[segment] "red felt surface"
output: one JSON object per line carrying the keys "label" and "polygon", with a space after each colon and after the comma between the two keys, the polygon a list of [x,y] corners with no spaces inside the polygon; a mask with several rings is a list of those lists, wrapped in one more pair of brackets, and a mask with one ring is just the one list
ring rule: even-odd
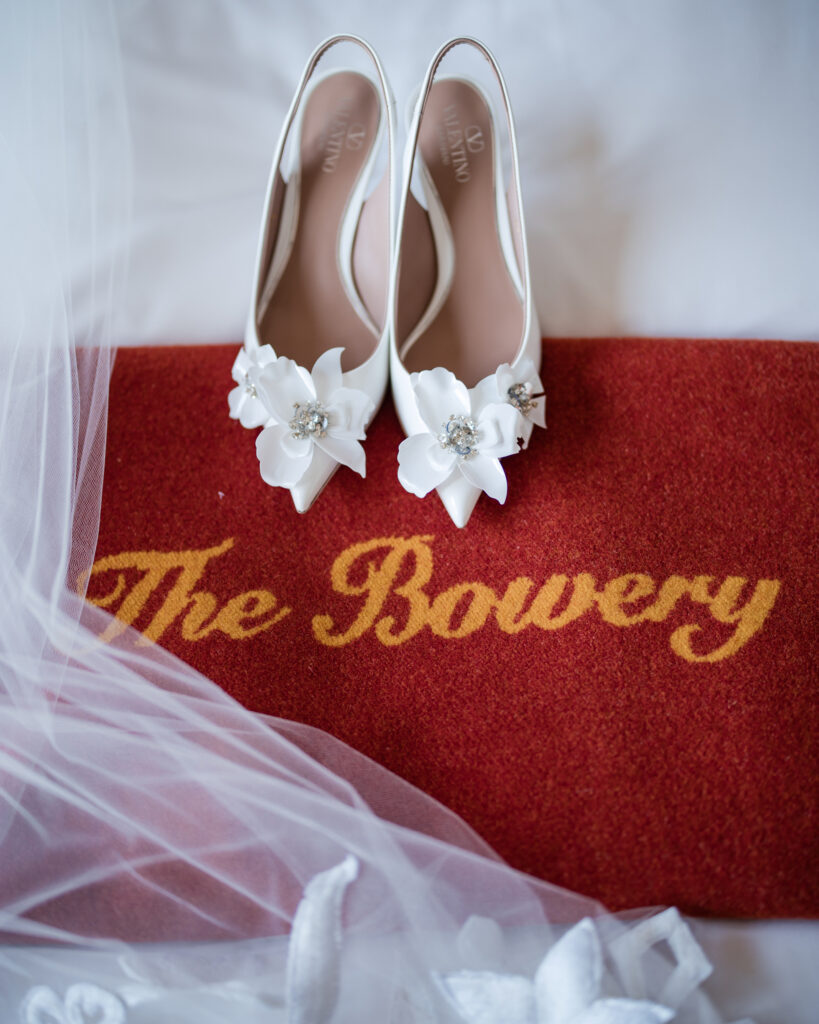
{"label": "red felt surface", "polygon": [[[510,496],[504,508],[483,496],[466,530],[455,529],[435,495],[421,501],[403,491],[395,476],[400,430],[389,402],[380,412],[367,438],[367,480],[341,469],[307,515],[297,515],[286,490],[268,488],[259,476],[253,436],[226,415],[234,346],[122,350],[112,379],[107,459],[97,565],[88,596],[106,604],[120,575],[126,590],[108,605],[189,662],[250,708],[318,725],[363,751],[457,810],[515,867],[601,899],[613,908],[672,902],[692,912],[747,916],[816,915],[819,911],[816,621],[817,617],[816,540],[819,348],[807,345],[726,341],[554,340],[543,343],[549,430],[536,433],[528,452],[505,461]],[[568,576],[567,591],[544,622],[506,633],[493,606],[517,577],[531,578],[530,600],[551,577]],[[733,605],[745,606],[759,581],[768,580],[769,608],[745,640],[719,661],[690,661],[679,650],[703,657],[735,636],[731,602],[708,604],[729,576],[747,580]],[[699,603],[684,595],[663,615],[625,624],[654,602],[665,581],[711,576]],[[608,618],[598,602],[561,627],[559,618],[576,579],[602,593],[610,582]],[[337,647],[320,641],[347,632],[367,600],[367,570],[383,599],[361,636]],[[414,637],[389,645],[405,627],[412,588],[421,593]],[[171,555],[222,546],[217,554],[179,556],[192,573],[188,589]],[[347,571],[330,574],[336,559],[353,544],[363,545]],[[645,587],[646,596],[617,604],[615,587]],[[237,595],[264,590],[268,607]],[[155,572],[144,603],[132,595]],[[460,601],[446,590],[469,582]],[[679,640],[686,624],[702,629]]]}

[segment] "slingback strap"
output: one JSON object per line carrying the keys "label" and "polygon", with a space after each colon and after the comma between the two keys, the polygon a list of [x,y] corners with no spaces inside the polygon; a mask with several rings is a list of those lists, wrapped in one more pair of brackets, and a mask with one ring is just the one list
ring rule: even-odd
{"label": "slingback strap", "polygon": [[[396,199],[395,170],[392,157],[396,135],[396,123],[395,102],[381,61],[374,49],[362,38],[352,34],[339,34],[327,38],[317,46],[308,59],[281,128],[271,167],[266,190],[264,209],[268,209],[291,130],[309,82],[321,60],[333,47],[346,43],[354,44],[364,51],[374,66],[384,103],[387,135],[388,157],[388,188],[389,243],[390,255],[394,250],[396,211]],[[251,310],[255,309],[259,291],[263,260],[270,238],[271,225],[268,220],[258,240],[255,265],[254,292]]]}
{"label": "slingback strap", "polygon": [[[510,99],[504,76],[494,55],[481,41],[469,36],[462,36],[451,39],[442,45],[431,60],[418,94],[405,148],[402,172],[403,186],[397,214],[395,261],[391,277],[393,289],[397,289],[401,238],[410,188],[413,165],[416,157],[421,123],[434,79],[441,63],[448,53],[460,45],[466,45],[476,50],[488,63],[498,84],[503,102],[512,157],[512,175],[510,187],[514,192],[514,202],[517,225],[511,225],[517,228],[518,258],[521,263],[520,272],[525,313],[524,338],[532,313],[531,286],[524,214],[522,200],[516,132]],[[394,312],[398,293],[394,290],[392,306]]]}
{"label": "slingback strap", "polygon": [[340,34],[329,37],[319,44],[308,59],[284,122],[280,139],[280,150],[274,163],[274,167],[278,166],[285,143],[307,85],[321,59],[334,47],[345,42],[354,44],[362,48],[374,65],[382,93],[386,101],[388,143],[391,152],[395,138],[395,104],[383,66],[375,50],[362,38],[352,34]]}

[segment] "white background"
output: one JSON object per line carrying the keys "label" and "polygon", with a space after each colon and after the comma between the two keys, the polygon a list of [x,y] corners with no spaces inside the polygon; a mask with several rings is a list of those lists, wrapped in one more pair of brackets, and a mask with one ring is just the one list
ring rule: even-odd
{"label": "white background", "polygon": [[[119,327],[120,342],[237,340],[242,334],[264,189],[279,126],[304,62],[316,43],[333,32],[351,31],[364,36],[380,51],[401,110],[439,43],[454,34],[475,34],[492,48],[505,71],[517,120],[536,301],[544,334],[698,336],[816,339],[819,334],[819,4],[811,0],[642,0],[564,0],[488,2],[329,0],[287,4],[257,0],[128,0],[119,7],[134,175],[129,294]],[[80,292],[89,272],[81,252],[73,269]]]}

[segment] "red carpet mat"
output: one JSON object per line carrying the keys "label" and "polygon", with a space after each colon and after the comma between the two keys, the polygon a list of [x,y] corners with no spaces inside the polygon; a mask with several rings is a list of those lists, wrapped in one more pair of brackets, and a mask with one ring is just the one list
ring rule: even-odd
{"label": "red carpet mat", "polygon": [[819,347],[753,342],[571,340],[544,343],[549,430],[535,433],[529,452],[506,461],[510,497],[504,508],[483,496],[466,530],[454,528],[435,494],[421,501],[403,491],[396,479],[396,451],[402,436],[389,403],[378,415],[367,443],[367,480],[340,469],[309,514],[297,515],[286,490],[268,488],[259,476],[254,437],[226,415],[235,346],[122,350],[113,375],[101,532],[89,596],[206,674],[248,707],[320,726],[368,754],[460,812],[512,865],[605,901],[612,908],[672,902],[692,912],[748,916],[819,914],[819,789],[816,645],[816,552]]}

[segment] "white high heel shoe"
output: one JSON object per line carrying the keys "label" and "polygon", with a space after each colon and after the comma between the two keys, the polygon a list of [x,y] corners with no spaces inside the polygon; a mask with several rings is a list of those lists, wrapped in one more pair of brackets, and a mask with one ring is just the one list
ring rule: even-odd
{"label": "white high heel shoe", "polygon": [[[237,385],[229,395],[230,415],[248,428],[264,427],[255,441],[261,474],[267,484],[289,488],[297,511],[305,513],[341,464],[365,476],[365,455],[361,441],[385,394],[388,371],[388,306],[389,270],[392,262],[394,106],[383,67],[373,49],[359,37],[344,35],[329,38],[318,46],[308,61],[283,126],[272,164],[257,255],[253,294],[244,343],[232,370]],[[346,68],[313,76],[319,62],[331,48],[350,43],[366,53],[373,75]],[[386,169],[378,159],[386,146]],[[382,174],[376,189],[370,186]]]}
{"label": "white high heel shoe", "polygon": [[[406,489],[422,498],[435,488],[456,526],[464,527],[482,490],[503,504],[507,493],[506,475],[499,460],[527,446],[534,424],[545,426],[540,368],[540,331],[532,301],[514,125],[505,81],[491,52],[477,40],[465,37],[448,41],[433,58],[421,87],[408,135],[403,172],[403,192],[398,208],[396,256],[391,288],[391,383],[397,414],[407,437],[398,448],[399,480]],[[504,189],[501,157],[492,105],[480,85],[463,77],[437,77],[439,63],[454,48],[463,46],[477,52],[489,63],[493,85],[499,86],[510,141],[512,173],[508,192]],[[414,197],[409,185],[416,173],[426,207]]]}

